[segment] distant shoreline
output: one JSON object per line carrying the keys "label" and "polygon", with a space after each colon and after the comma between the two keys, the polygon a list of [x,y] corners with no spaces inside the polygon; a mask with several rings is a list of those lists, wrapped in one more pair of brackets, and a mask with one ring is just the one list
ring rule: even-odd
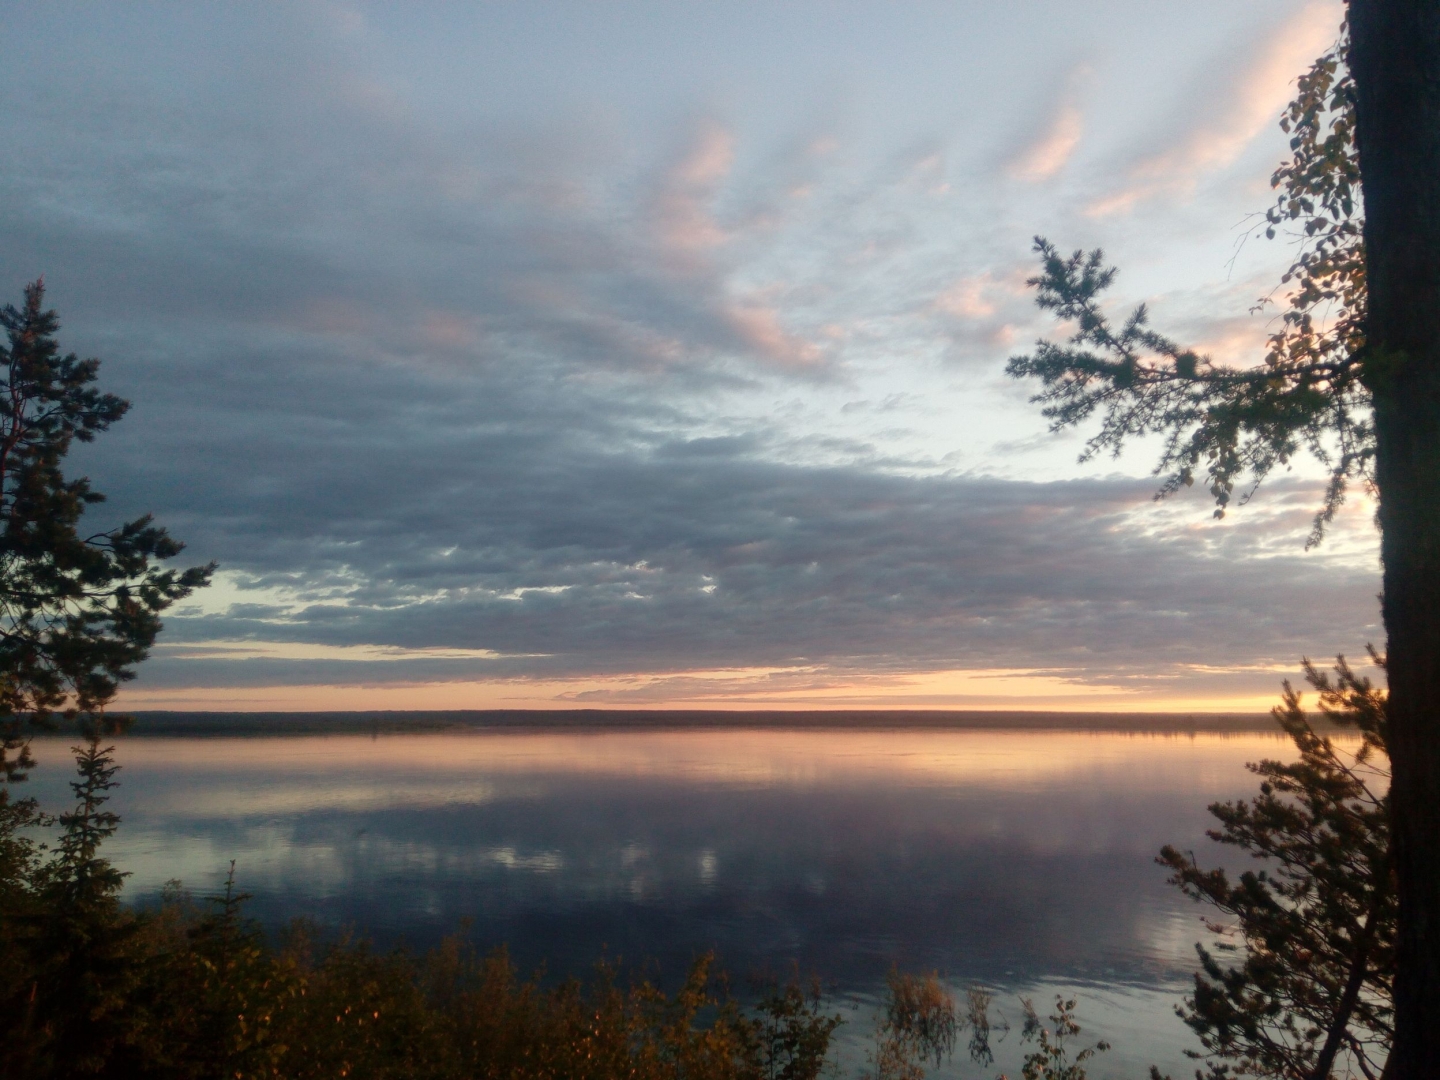
{"label": "distant shoreline", "polygon": [[1277,725],[1267,713],[1129,713],[975,710],[636,710],[574,709],[570,710],[516,710],[272,712],[134,711],[129,736],[260,736],[338,734],[416,734],[509,731],[667,731],[737,729],[808,730],[1043,730],[1150,733],[1278,733]]}

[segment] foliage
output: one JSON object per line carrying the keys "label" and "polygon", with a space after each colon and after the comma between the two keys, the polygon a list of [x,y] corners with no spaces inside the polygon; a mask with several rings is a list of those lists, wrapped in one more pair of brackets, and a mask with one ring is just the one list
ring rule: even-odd
{"label": "foliage", "polygon": [[1213,1077],[1250,1075],[1295,1078],[1380,1073],[1391,1043],[1395,902],[1388,816],[1388,769],[1385,694],[1354,673],[1341,656],[1331,677],[1305,662],[1306,678],[1319,693],[1321,711],[1329,724],[1359,735],[1358,750],[1343,750],[1330,735],[1317,733],[1290,684],[1274,716],[1300,752],[1294,763],[1264,760],[1249,767],[1262,781],[1259,795],[1248,802],[1219,803],[1209,808],[1221,825],[1207,835],[1250,855],[1262,864],[1232,881],[1223,870],[1201,870],[1193,855],[1167,846],[1159,860],[1173,871],[1172,881],[1188,895],[1216,911],[1205,926],[1219,938],[1213,952],[1197,944],[1202,968],[1180,1015],[1199,1036]]}
{"label": "foliage", "polygon": [[1056,1013],[1050,1015],[1051,1029],[1043,1026],[1030,1000],[1021,999],[1026,1013],[1021,1039],[1038,1041],[1038,1048],[1026,1056],[1022,1070],[1023,1080],[1086,1080],[1087,1074],[1083,1065],[1097,1053],[1110,1049],[1108,1042],[1101,1041],[1080,1050],[1071,1058],[1067,1043],[1082,1031],[1074,1018],[1077,1001],[1056,995]]}
{"label": "foliage", "polygon": [[73,748],[79,779],[70,784],[78,803],[73,810],[58,817],[62,837],[53,869],[55,897],[67,906],[82,909],[104,904],[119,891],[124,875],[98,854],[101,843],[115,833],[119,823],[119,816],[102,808],[108,797],[106,793],[118,785],[113,777],[120,767],[113,762],[114,746],[101,747],[97,739]]}
{"label": "foliage", "polygon": [[960,1027],[954,1001],[935,973],[919,977],[892,969],[887,978],[887,998],[885,1012],[880,1020],[874,1057],[876,1080],[923,1080],[926,1062],[931,1061],[938,1066],[953,1053]]}
{"label": "foliage", "polygon": [[1299,245],[1296,258],[1282,278],[1285,307],[1262,364],[1244,369],[1217,363],[1153,330],[1143,303],[1118,327],[1105,312],[1102,300],[1117,274],[1099,249],[1065,256],[1043,237],[1034,241],[1043,269],[1027,283],[1037,288],[1037,305],[1076,327],[1067,342],[1038,341],[1034,354],[1012,357],[1006,369],[1012,377],[1037,377],[1044,387],[1034,398],[1057,431],[1101,415],[1100,430],[1087,442],[1082,461],[1106,449],[1118,455],[1128,440],[1150,434],[1164,437],[1156,473],[1167,473],[1157,498],[1191,485],[1202,469],[1221,518],[1245,477],[1251,485],[1241,502],[1275,469],[1307,451],[1325,466],[1331,476],[1309,540],[1318,543],[1354,479],[1370,485],[1375,442],[1364,360],[1365,277],[1355,136],[1353,84],[1343,63],[1349,37],[1343,24],[1339,41],[1300,78],[1297,95],[1281,120],[1293,154],[1271,177],[1278,197],[1266,214],[1266,236],[1289,232]]}
{"label": "foliage", "polygon": [[22,864],[7,868],[13,876],[2,885],[9,904],[0,914],[3,935],[11,947],[12,973],[3,986],[8,995],[0,1006],[13,1028],[6,1042],[6,1071],[13,1075],[81,1075],[121,1056],[128,1032],[136,1024],[135,994],[143,981],[143,943],[137,936],[141,924],[117,900],[124,876],[99,854],[100,845],[116,830],[118,818],[104,808],[117,770],[112,749],[92,740],[75,748],[78,778],[71,785],[76,801],[72,810],[57,817],[61,838],[50,853],[31,843]]}
{"label": "foliage", "polygon": [[801,984],[798,975],[787,983],[769,980],[761,984],[764,991],[742,1033],[748,1040],[745,1056],[758,1066],[758,1080],[815,1080],[822,1074],[831,1037],[843,1021],[841,1015],[825,1013],[824,998],[818,981],[812,980],[808,986]]}
{"label": "foliage", "polygon": [[78,529],[86,509],[104,500],[86,478],[66,479],[60,464],[75,440],[88,442],[126,414],[128,402],[94,387],[100,361],[60,354],[54,337],[60,326],[55,312],[43,308],[43,282],[26,288],[23,307],[0,308],[0,324],[8,336],[8,347],[0,348],[0,737],[0,780],[20,779],[31,762],[24,734],[26,722],[46,724],[56,711],[94,722],[155,641],[163,609],[208,582],[213,566],[167,571],[155,565],[178,554],[183,548],[148,516],[85,537]]}
{"label": "foliage", "polygon": [[[1278,331],[1270,337],[1267,363],[1278,367],[1330,358],[1341,364],[1358,357],[1363,344],[1367,294],[1361,217],[1359,213],[1360,174],[1356,151],[1354,84],[1343,58],[1348,47],[1348,23],[1342,23],[1338,42],[1297,79],[1297,92],[1279,123],[1290,137],[1291,158],[1277,168],[1270,182],[1280,193],[1266,213],[1265,235],[1272,240],[1281,230],[1299,242],[1297,258],[1281,278],[1281,286],[1292,285]],[[1261,300],[1262,307],[1273,301],[1273,294]]]}
{"label": "foliage", "polygon": [[[965,1015],[958,1014],[955,1002],[934,973],[920,977],[892,970],[887,980],[886,1009],[879,1023],[873,1060],[875,1080],[925,1080],[927,1062],[939,1066],[952,1055],[959,1036],[967,1029],[972,1033],[967,1047],[971,1060],[985,1068],[993,1064],[992,1034],[999,1030],[1001,1039],[1010,1031],[1002,1016],[992,1023],[990,1016],[993,994],[977,985],[967,989]],[[1023,1080],[1087,1080],[1085,1065],[1096,1053],[1110,1049],[1103,1040],[1072,1054],[1069,1044],[1082,1030],[1075,1020],[1076,1000],[1056,995],[1056,1013],[1049,1015],[1050,1028],[1043,1025],[1029,998],[1019,998],[1025,1016],[1020,1040],[1039,1045],[1023,1059],[1022,1073]]]}
{"label": "foliage", "polygon": [[[0,789],[0,1005],[7,1006],[27,996],[31,985],[31,969],[24,954],[26,923],[36,904],[34,888],[41,870],[43,852],[34,838],[35,828],[46,822],[33,799],[13,800],[8,791]],[[6,1064],[15,1054],[9,1040],[0,1040],[0,1077],[12,1073]]]}

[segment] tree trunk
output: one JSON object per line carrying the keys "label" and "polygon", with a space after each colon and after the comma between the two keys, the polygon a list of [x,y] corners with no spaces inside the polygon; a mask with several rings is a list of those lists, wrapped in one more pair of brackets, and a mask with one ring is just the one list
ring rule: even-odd
{"label": "tree trunk", "polygon": [[1351,0],[1351,68],[1356,83],[1358,149],[1364,191],[1368,302],[1366,381],[1374,395],[1384,585],[1383,606],[1389,661],[1393,833],[1398,902],[1395,1040],[1386,1076],[1398,1080],[1440,1077],[1440,0]]}

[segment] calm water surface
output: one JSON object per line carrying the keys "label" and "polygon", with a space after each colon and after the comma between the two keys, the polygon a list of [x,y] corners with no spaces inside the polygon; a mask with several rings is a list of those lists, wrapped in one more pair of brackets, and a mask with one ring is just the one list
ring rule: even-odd
{"label": "calm water surface", "polygon": [[[1192,1044],[1171,1009],[1192,967],[1200,910],[1169,887],[1152,857],[1167,841],[1233,865],[1237,856],[1205,840],[1207,803],[1254,792],[1245,761],[1286,755],[1287,744],[1263,735],[1132,735],[1085,732],[708,730],[202,739],[132,738],[119,743],[122,785],[113,803],[125,822],[108,850],[129,877],[126,897],[143,903],[176,877],[198,894],[215,890],[232,858],[255,915],[273,923],[301,913],[331,925],[354,925],[380,939],[429,944],[467,919],[479,944],[507,943],[522,967],[584,973],[602,952],[652,964],[663,981],[676,978],[696,953],[714,948],[732,975],[799,969],[820,974],[857,1011],[845,1030],[853,1048],[870,1024],[866,1010],[888,969],[938,970],[958,988],[977,981],[1046,1002],[1058,991],[1078,991],[1084,1028],[1116,1043],[1091,1076],[1142,1076],[1149,1061],[1189,1076],[1179,1047]],[[64,743],[43,742],[32,792],[54,808],[68,779]],[[1013,1039],[989,1075],[1018,1061]],[[1002,994],[1001,1010],[1015,1020],[1019,1010]]]}

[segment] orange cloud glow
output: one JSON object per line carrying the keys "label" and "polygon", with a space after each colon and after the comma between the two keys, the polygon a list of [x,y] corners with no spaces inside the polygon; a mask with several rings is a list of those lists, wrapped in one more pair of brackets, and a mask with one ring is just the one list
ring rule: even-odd
{"label": "orange cloud glow", "polygon": [[1012,162],[1007,172],[1016,179],[1033,183],[1048,179],[1058,173],[1070,159],[1079,144],[1083,128],[1083,117],[1079,107],[1066,103],[1059,108],[1045,133]]}
{"label": "orange cloud glow", "polygon": [[[1049,710],[1107,712],[1203,711],[1208,712],[1265,712],[1276,702],[1277,692],[1208,694],[1078,681],[1060,673],[1025,670],[951,670],[909,673],[844,673],[804,666],[792,668],[745,668],[564,679],[526,678],[473,679],[417,683],[357,681],[343,684],[182,689],[126,687],[118,703],[122,708],[235,711],[298,711],[593,708],[713,710],[924,709]],[[1276,688],[1288,668],[1274,668]],[[1222,672],[1195,669],[1194,674],[1214,675]]]}

